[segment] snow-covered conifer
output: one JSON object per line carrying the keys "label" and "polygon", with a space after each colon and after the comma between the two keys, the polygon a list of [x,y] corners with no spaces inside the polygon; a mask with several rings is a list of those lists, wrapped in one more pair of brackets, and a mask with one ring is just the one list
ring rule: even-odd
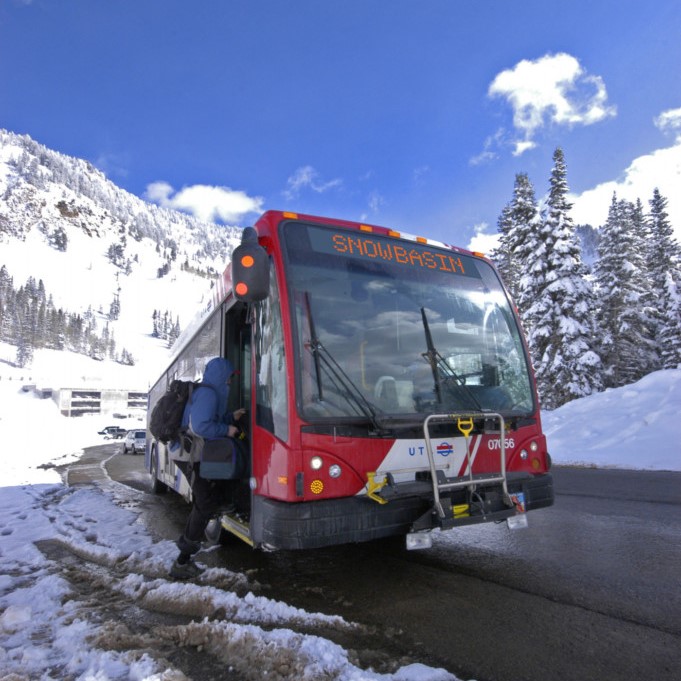
{"label": "snow-covered conifer", "polygon": [[656,188],[650,201],[650,209],[648,225],[649,232],[648,267],[650,281],[655,303],[654,322],[654,333],[660,357],[660,363],[663,368],[674,368],[681,364],[681,248],[673,235],[673,230],[666,211],[667,201]]}
{"label": "snow-covered conifer", "polygon": [[605,367],[604,377],[606,386],[615,387],[634,382],[653,369],[657,360],[652,335],[650,308],[650,289],[646,280],[645,255],[643,249],[642,210],[634,204],[625,200],[618,200],[614,194],[606,222],[602,227],[598,261],[595,270],[598,287],[598,325],[600,341],[600,351]]}
{"label": "snow-covered conifer", "polygon": [[512,296],[517,304],[520,294],[520,278],[523,265],[529,257],[529,250],[530,234],[536,230],[540,218],[534,188],[526,173],[517,173],[515,180],[513,199],[503,210],[498,222],[500,234],[499,247],[495,251],[492,256],[498,266],[503,279]]}
{"label": "snow-covered conifer", "polygon": [[566,167],[562,150],[558,148],[554,153],[546,215],[528,234],[526,249],[527,254],[520,283],[519,303],[523,308],[522,314],[535,367],[540,397],[545,408],[555,408],[573,399],[591,394],[601,388],[601,361],[593,346],[593,295],[581,257],[580,246],[569,212],[572,206],[567,199],[568,189]]}
{"label": "snow-covered conifer", "polygon": [[512,276],[513,278],[512,254],[508,245],[508,234],[512,224],[511,219],[512,204],[510,202],[504,206],[500,215],[497,221],[497,227],[500,235],[498,245],[495,249],[493,249],[490,255],[496,266],[502,279],[509,290],[512,291]]}

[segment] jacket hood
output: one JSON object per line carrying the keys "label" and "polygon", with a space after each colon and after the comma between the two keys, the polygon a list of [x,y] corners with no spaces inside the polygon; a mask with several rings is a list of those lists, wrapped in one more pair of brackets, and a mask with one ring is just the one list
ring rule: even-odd
{"label": "jacket hood", "polygon": [[217,357],[212,359],[206,364],[201,382],[192,395],[192,399],[187,402],[183,415],[182,423],[184,427],[190,426],[194,432],[208,439],[224,437],[228,434],[228,427],[226,419],[228,415],[227,410],[229,391],[228,379],[234,372],[234,368],[231,362],[224,358]]}
{"label": "jacket hood", "polygon": [[224,358],[218,357],[210,360],[206,365],[203,376],[202,381],[216,388],[219,392],[226,391],[226,386],[227,380],[234,372],[234,368],[231,362]]}

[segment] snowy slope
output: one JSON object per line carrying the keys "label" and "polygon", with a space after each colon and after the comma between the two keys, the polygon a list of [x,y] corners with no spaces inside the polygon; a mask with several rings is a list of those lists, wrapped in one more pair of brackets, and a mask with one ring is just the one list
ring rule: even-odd
{"label": "snowy slope", "polygon": [[[119,350],[124,348],[133,355],[139,374],[132,387],[146,385],[150,365],[154,365],[151,375],[157,374],[168,355],[165,342],[151,337],[153,310],[168,311],[183,329],[207,300],[216,275],[224,270],[231,251],[240,239],[241,229],[200,222],[189,216],[149,204],[117,187],[100,172],[84,161],[53,152],[30,139],[0,130],[0,265],[6,267],[17,290],[30,277],[43,281],[48,296],[52,296],[56,308],[62,308],[68,313],[84,313],[90,308],[96,313],[99,330],[108,323]],[[107,319],[110,307],[116,296],[120,303],[120,317],[114,321]],[[65,234],[66,250],[60,250],[54,242],[57,233]],[[112,247],[119,247],[120,257],[115,265],[107,255]],[[157,276],[162,267],[170,268],[166,276]]]}

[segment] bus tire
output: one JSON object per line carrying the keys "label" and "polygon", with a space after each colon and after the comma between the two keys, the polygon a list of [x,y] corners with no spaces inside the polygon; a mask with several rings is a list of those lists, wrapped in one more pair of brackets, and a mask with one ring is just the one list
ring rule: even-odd
{"label": "bus tire", "polygon": [[150,486],[151,492],[158,495],[165,494],[168,490],[167,485],[158,479],[158,456],[156,448],[152,446],[151,457],[151,464],[150,477],[151,475]]}

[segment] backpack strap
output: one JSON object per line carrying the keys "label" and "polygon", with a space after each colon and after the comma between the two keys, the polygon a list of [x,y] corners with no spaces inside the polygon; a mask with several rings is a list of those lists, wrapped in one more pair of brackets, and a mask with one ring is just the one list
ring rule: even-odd
{"label": "backpack strap", "polygon": [[[180,426],[179,433],[179,437],[181,448],[183,451],[190,455],[190,464],[191,462],[191,451],[193,448],[193,439],[195,436],[191,430],[189,422],[185,427]],[[189,383],[187,393],[187,399],[185,404],[185,408],[191,404],[195,384],[193,381]]]}
{"label": "backpack strap", "polygon": [[[189,386],[187,402],[186,404],[190,405],[192,401],[193,393],[195,388],[207,387],[211,389],[218,399],[217,389],[212,385],[207,383],[201,382],[196,383],[192,382]],[[186,428],[182,429],[183,434],[188,434],[192,436],[192,437],[196,437],[196,435],[191,429],[191,415],[190,415],[188,424]]]}

